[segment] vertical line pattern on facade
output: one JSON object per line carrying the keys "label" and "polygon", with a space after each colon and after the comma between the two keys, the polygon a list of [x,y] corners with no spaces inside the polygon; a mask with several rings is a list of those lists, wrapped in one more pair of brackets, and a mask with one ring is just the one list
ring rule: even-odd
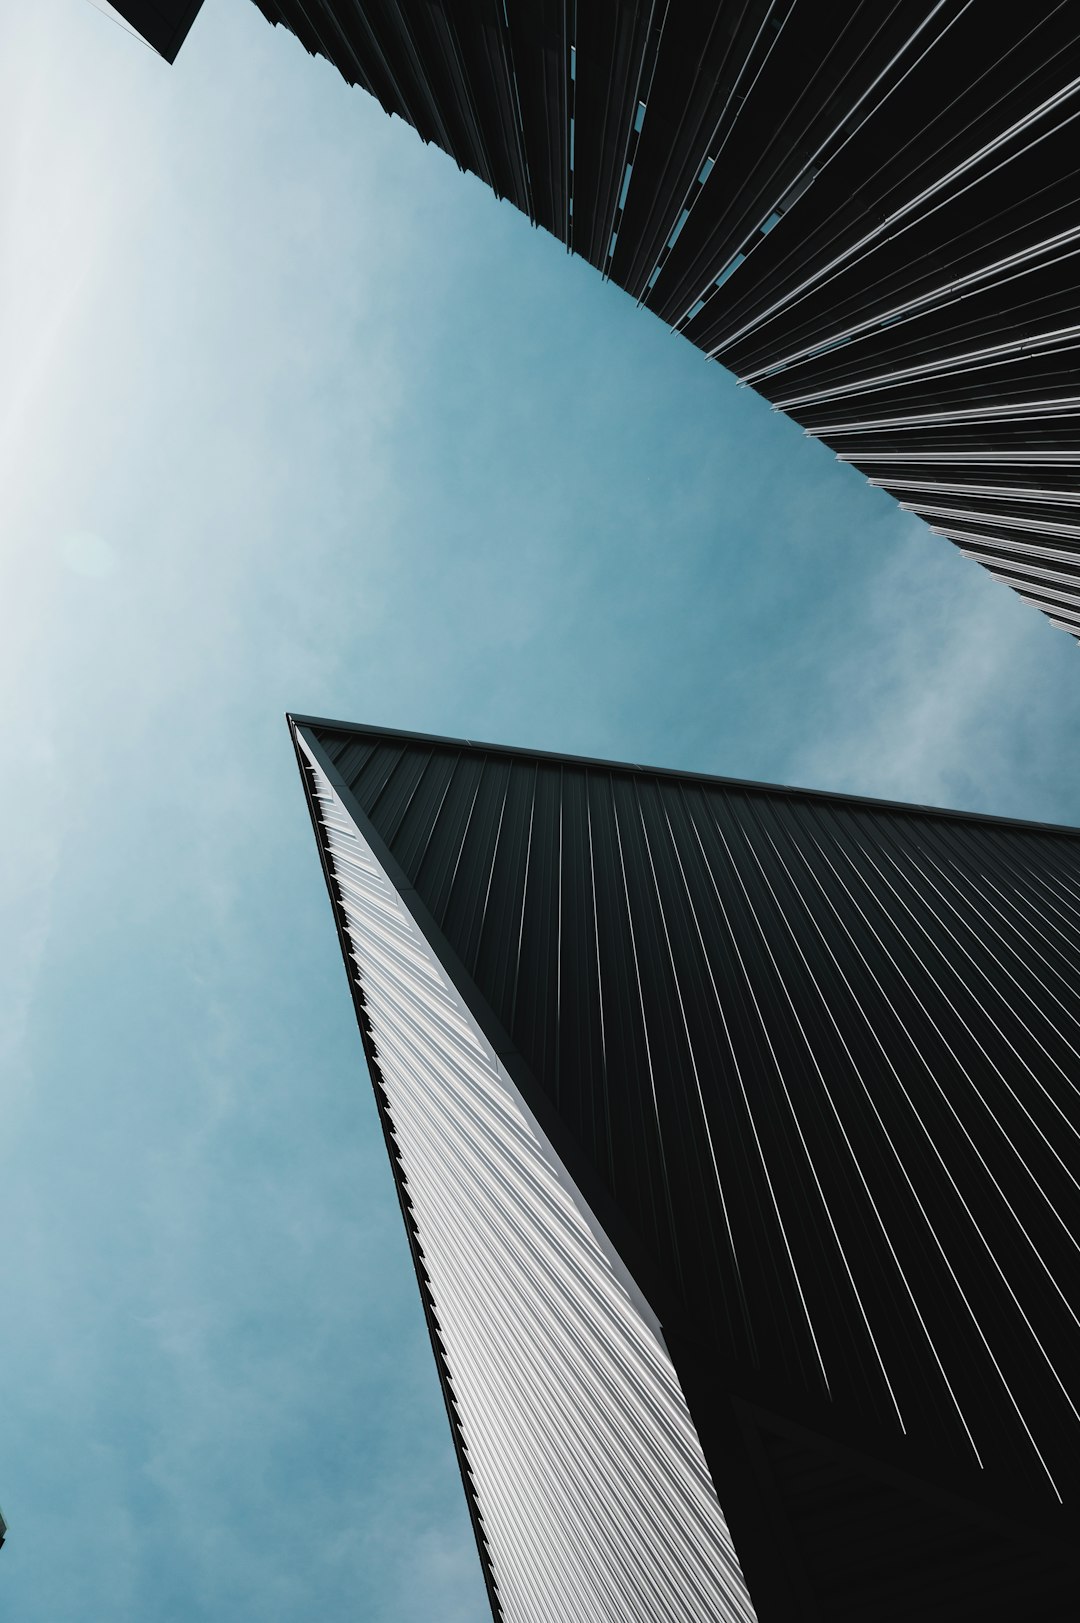
{"label": "vertical line pattern on facade", "polygon": [[[1052,1001],[1066,1019],[1080,1030],[1080,1022],[1076,1015],[1024,958],[997,925],[990,924],[986,916],[973,907],[971,923],[964,919],[959,907],[942,894],[942,899],[959,923],[978,937],[975,923],[986,924],[999,944],[1002,954],[1007,953],[1020,969],[1027,969],[1041,992]],[[990,956],[1036,1013],[1042,1013],[1040,1002],[996,954],[990,951]],[[963,892],[954,879],[928,852],[926,858],[928,864],[952,890],[959,901],[963,901]],[[1015,926],[1009,924],[999,908],[987,900],[977,882],[968,885],[971,894],[979,897],[1009,930],[1015,931]],[[1080,1089],[1058,1062],[1048,1055],[1050,1061],[1063,1077],[1070,1092],[1080,1098]],[[1054,971],[1032,940],[1025,939],[1024,944],[1031,957]],[[1077,1128],[1060,1112],[1067,1128],[1077,1136]]]}
{"label": "vertical line pattern on facade", "polygon": [[[975,1141],[937,1080],[933,1070],[921,1049],[909,1033],[909,1039],[914,1055],[951,1113],[987,1178],[993,1185],[1040,1265],[1048,1272],[1038,1250]],[[932,1153],[957,1194],[984,1246],[990,1247],[957,1187],[952,1175],[913,1101],[910,1091],[905,1085],[897,1068],[860,1005],[860,1009],[876,1044],[917,1120]],[[817,874],[800,850],[800,854],[826,905],[833,914],[861,962],[870,980],[896,1013],[887,992],[855,939],[834,907]],[[901,972],[865,913],[855,900],[850,890],[840,878],[824,850],[815,839],[814,843],[820,856],[843,887],[869,931],[874,942],[886,958],[899,979],[903,980],[907,990],[918,1001],[923,1013],[927,1011]],[[1033,1184],[1047,1204],[1050,1211],[1058,1220],[1071,1243],[1077,1243],[1027,1165],[1016,1151],[1026,1174],[1032,1178]],[[934,1239],[957,1287],[961,1291],[960,1285],[939,1238],[934,1231]],[[947,1042],[940,1030],[936,1028],[936,1033],[947,1046]],[[1010,1147],[1015,1149],[1007,1135],[1003,1134]],[[1076,1317],[1069,1306],[1070,1316]],[[990,1113],[996,1125],[1001,1126]]]}
{"label": "vertical line pattern on facade", "polygon": [[[1070,1181],[1075,1183],[1073,1176],[1022,1101],[1017,1095],[986,1048],[982,1044],[973,1029],[964,1018],[956,1004],[950,1000],[941,982],[937,981],[934,988],[946,1003],[949,1013],[971,1039],[985,1063],[987,1068],[1003,1085],[1027,1119],[1032,1128],[1043,1141],[1049,1151],[1058,1161],[1065,1175]],[[970,1073],[966,1073],[973,1091],[997,1129],[1001,1139],[1014,1153],[1025,1168],[1046,1204],[1066,1233],[1070,1232],[1067,1225],[1062,1218],[1030,1169],[1008,1132],[982,1092],[971,1078]],[[942,1041],[947,1047],[951,1047],[940,1026],[935,1026],[935,1030]],[[918,926],[918,923],[910,909],[904,909]],[[865,875],[857,875],[865,886]]]}
{"label": "vertical line pattern on facade", "polygon": [[[609,263],[613,255],[632,176],[632,153],[636,153],[637,139],[640,133],[637,114],[640,106],[647,101],[652,75],[672,0],[664,0],[663,15],[657,28],[654,22],[658,0],[647,0],[648,12],[644,22],[645,46],[639,59],[630,102],[630,116],[626,126],[621,155],[623,182],[614,197],[610,217],[609,245],[606,258]],[[604,268],[605,277],[610,274],[610,266],[608,262]]]}
{"label": "vertical line pattern on facade", "polygon": [[663,897],[657,876],[643,811],[638,797],[637,807],[652,880],[653,891],[662,927],[667,955],[667,963],[670,969],[700,1113],[700,1120],[709,1154],[709,1163],[720,1197],[724,1226],[735,1276],[739,1286],[739,1296],[745,1315],[745,1300],[741,1270],[725,1196],[700,1074],[695,1049],[694,1038],[679,984],[679,977],[664,908]]}
{"label": "vertical line pattern on facade", "polygon": [[[961,161],[937,176],[919,192],[907,198],[890,213],[881,217],[869,231],[845,247],[837,257],[816,268],[808,279],[786,293],[784,301],[762,311],[748,327],[731,335],[729,342],[736,342],[752,326],[767,320],[787,303],[797,300],[815,284],[833,275],[841,266],[857,260],[871,246],[894,227],[947,188],[950,183],[968,174],[982,160],[992,155],[1075,93],[1078,81],[1073,81],[1043,103],[1025,111],[1022,117],[996,134],[982,146],[964,154]],[[1010,161],[1029,149],[1021,149],[1021,153],[1011,153],[1005,162]],[[968,184],[973,186],[986,177],[984,173]],[[943,206],[941,199],[933,208]]]}
{"label": "vertical line pattern on facade", "polygon": [[[739,115],[751,91],[740,93],[739,87],[745,74],[752,71],[754,80],[759,77],[794,5],[793,0],[765,50],[762,61],[755,63],[754,51],[763,37],[777,7],[777,0],[768,0],[760,19],[753,41],[730,86],[709,137],[701,147],[706,159],[712,161],[713,168],[719,162]],[[677,207],[668,205],[672,220],[685,223],[700,193],[701,166],[687,181]],[[666,234],[665,243],[654,263],[643,292],[638,294],[639,302],[646,302],[646,294],[653,289],[674,244],[673,232],[681,230],[681,225],[677,224]],[[727,115],[737,97],[740,103],[730,121]],[[710,292],[716,284],[714,267],[707,285]],[[704,289],[698,297],[705,297]],[[678,321],[686,320],[684,314]],[[726,122],[727,128],[721,139]]]}
{"label": "vertical line pattern on facade", "polygon": [[[512,975],[476,985],[571,1132],[640,1241],[643,1273],[659,1272],[731,1369],[782,1380],[884,1439],[902,1423],[915,1450],[944,1447],[975,1470],[1024,1472],[1061,1498],[1080,1489],[1079,1365],[1075,1150],[1080,1122],[1075,1040],[1080,1027],[1080,867],[1076,837],[934,814],[446,743],[351,755],[330,729],[321,745],[347,765],[350,791],[423,896],[442,890],[414,828],[395,833],[404,792],[453,829],[462,849],[439,848],[441,865],[458,876],[440,925],[468,975],[480,973],[469,893],[491,897],[484,961],[500,956],[489,929],[501,918]],[[543,1031],[570,1018],[565,980],[569,965],[594,966],[595,988],[574,982],[573,1028],[557,1050]],[[494,885],[514,883],[512,917],[495,907]],[[460,802],[414,790],[417,769]],[[507,840],[520,854],[501,880],[492,875]]]}
{"label": "vertical line pattern on facade", "polygon": [[690,1617],[722,1623],[753,1623],[754,1613],[681,1388],[663,1344],[641,1318],[597,1236],[598,1226],[495,1055],[336,792],[312,761],[316,813],[354,962],[350,969],[360,989],[407,1200],[414,1220],[501,1613],[511,1623],[603,1623],[615,1616],[651,1623],[682,1623]]}
{"label": "vertical line pattern on facade", "polygon": [[[814,1051],[808,1033],[801,1028],[822,1092],[828,1103],[871,1210],[884,1238],[888,1251],[920,1327],[925,1335],[929,1348],[977,1457],[978,1452],[920,1307],[882,1215],[827,1081],[823,1065]],[[890,1134],[878,1111],[832,1006],[823,992],[807,956],[780,905],[757,852],[751,848],[751,853],[757,865],[806,973],[807,977],[869,1103],[885,1142],[895,1157],[906,1179],[903,1164]],[[758,828],[774,852],[826,951],[831,956],[830,950],[787,867],[782,854],[767,830]],[[902,1429],[906,1430],[898,1400],[889,1382]],[[889,1380],[882,1364],[883,1375]],[[913,1193],[914,1187],[906,1178]]]}
{"label": "vertical line pattern on facade", "polygon": [[[720,1006],[744,1105],[786,1253],[792,1272],[800,1302],[818,1361],[826,1392],[831,1390],[827,1372],[788,1235],[780,1209],[773,1180],[755,1120],[747,1087],[735,1056],[715,979],[710,971],[710,980]],[[730,923],[706,853],[702,847],[702,854],[738,961],[778,1078],[782,1081],[782,1070],[770,1036],[768,1023],[764,1017],[753,986],[753,979],[747,969],[738,945],[737,936]],[[694,832],[700,841],[700,836],[695,826]]]}
{"label": "vertical line pattern on facade", "polygon": [[[1072,6],[1058,2],[1021,18],[1015,8],[942,0],[853,0],[837,29],[823,29],[814,0],[744,0],[720,10],[679,0],[636,0],[581,12],[567,0],[394,0],[255,0],[266,16],[297,36],[540,224],[883,488],[903,488],[905,507],[1073,637],[1080,639],[1080,572],[1045,584],[1029,572],[1033,561],[1080,560],[1080,500],[1072,441],[1080,289],[1075,272],[1080,206],[1074,179],[1080,39]],[[985,481],[976,517],[933,498],[943,485],[964,488],[988,461],[1005,471],[1036,470],[1037,480],[1012,493],[1009,480]]]}
{"label": "vertical line pattern on facade", "polygon": [[[724,1005],[699,927],[698,933],[711,987],[720,1013],[733,1067],[738,1080],[741,1097],[769,1194],[770,1200],[819,1367],[822,1381],[826,1392],[831,1392],[828,1374],[778,1201],[774,1184],[755,1119],[746,1084],[732,1038]],[[733,928],[699,831],[691,813],[691,824],[716,900],[756,1014],[778,1078],[782,1079],[781,1067],[770,1037],[768,1023],[764,1018],[754,990],[753,981],[739,948],[737,933]]]}
{"label": "vertical line pattern on facade", "polygon": [[[628,940],[642,1018],[641,1029],[644,1043],[653,1119],[656,1125],[656,1144],[661,1172],[661,1191],[669,1222],[673,1221],[671,1180],[668,1171],[660,1103],[653,1060],[653,1047],[645,1014],[640,962],[624,851],[617,806],[612,795],[611,807],[628,932]],[[678,1273],[682,1275],[682,1260],[677,1250],[672,1258]]]}
{"label": "vertical line pattern on facade", "polygon": [[[1069,1407],[1075,1415],[1076,1411],[1075,1406],[1059,1375],[1017,1298],[1013,1289],[1005,1275],[994,1247],[976,1223],[976,1228],[991,1263],[997,1273],[1009,1296],[1016,1306],[1046,1363],[1056,1383],[1064,1394]],[[1032,1433],[1018,1401],[994,1354],[989,1342],[980,1330],[980,1335],[989,1353],[1000,1376],[1007,1395],[1040,1462],[1052,1487],[1056,1497],[1060,1500],[1061,1495],[1054,1477]],[[984,1096],[976,1089],[981,1101],[986,1107],[1005,1141],[1012,1147],[1009,1137],[1000,1121],[986,1103]],[[1056,1158],[1060,1160],[1053,1147],[1021,1103],[1021,1108],[1030,1121]],[[933,947],[934,943],[923,929],[923,934]],[[905,908],[911,918],[918,924],[910,910]],[[1023,1158],[1018,1150],[1015,1151],[1018,1157],[1023,1164]],[[953,1005],[952,1012],[958,1016],[958,1012]],[[999,1069],[998,1074],[1004,1082],[1004,1077]],[[890,884],[889,889],[896,895],[894,888]],[[1069,1172],[1062,1162],[1063,1170]],[[905,905],[901,899],[901,906]],[[1010,1088],[1010,1094],[1014,1091]],[[1075,1318],[1075,1314],[1071,1315]]]}
{"label": "vertical line pattern on facade", "polygon": [[[1018,1051],[980,1001],[972,995],[980,1016],[984,1017],[1011,1052],[1039,1089],[1067,1123],[1067,1118],[1054,1101],[1033,1067]],[[1018,1095],[1014,1087],[1009,1084],[1000,1068],[995,1064],[994,1068],[1011,1095],[1070,1181],[1080,1190],[1080,1183]],[[948,964],[948,960],[937,943],[875,862],[864,852],[871,863],[933,951],[945,960],[947,968],[955,975],[955,968]],[[952,1012],[960,1019],[974,1039],[984,1056],[989,1060],[989,1054],[955,1006],[951,1004]],[[953,943],[958,946],[967,961],[971,962],[970,956],[954,936],[950,936]],[[937,917],[927,905],[925,896],[919,895],[918,899],[932,916]],[[886,853],[886,859],[895,867],[891,854]],[[901,879],[905,877],[899,869]],[[1074,1134],[1076,1129],[1069,1125]]]}
{"label": "vertical line pattern on facade", "polygon": [[[904,1418],[861,1294],[855,1280],[848,1254],[840,1237],[835,1218],[821,1182],[819,1171],[806,1139],[803,1123],[796,1109],[787,1080],[777,1060],[777,1070],[783,1092],[805,1155],[861,1320],[870,1343],[900,1429],[906,1431]],[[732,871],[736,878],[787,1003],[795,1020],[799,1035],[827,1097],[823,1074],[798,1014],[788,986],[775,956],[769,934],[764,928],[737,862],[725,836],[717,823],[716,829]]]}
{"label": "vertical line pattern on facade", "polygon": [[[894,55],[876,74],[851,107],[846,108],[840,122],[820,140],[818,147],[809,158],[805,158],[793,179],[788,180],[783,192],[764,212],[756,229],[760,233],[766,220],[777,210],[781,210],[785,201],[808,175],[810,183],[818,172],[816,161],[847,127],[848,133],[838,150],[854,138],[859,126],[853,124],[853,119],[863,104],[872,96],[873,92],[899,62],[932,20],[943,9],[943,0],[937,0],[915,30]],[[703,286],[699,297],[701,302],[694,312],[695,317],[712,300],[723,284],[710,272],[710,280]],[[744,246],[728,263],[744,262],[752,248],[758,246],[752,235]],[[734,127],[733,122],[716,151],[717,163]],[[774,38],[774,44],[795,7],[793,0]],[[767,54],[755,77],[759,77],[764,70],[768,59]],[[687,318],[683,316],[678,324],[681,331]],[[721,276],[728,269],[725,264]],[[908,68],[901,77],[907,77]]]}
{"label": "vertical line pattern on facade", "polygon": [[562,1035],[563,967],[562,954],[563,912],[563,816],[564,796],[560,793],[558,803],[558,847],[556,889],[555,1019],[554,1044],[554,1080],[556,1105],[559,1101],[559,1075]]}
{"label": "vertical line pattern on facade", "polygon": [[[864,1077],[860,1076],[859,1080],[883,1135],[893,1154],[936,1248],[958,1293],[985,1343],[985,1337],[943,1245],[893,1138],[883,1120]],[[899,1088],[927,1139],[929,1149],[941,1165],[950,1183],[956,1186],[938,1151],[921,1115],[916,1108],[896,1066],[884,1045],[863,1004],[848,983],[848,991],[870,1036],[896,1084]],[[977,1461],[983,1463],[963,1410],[923,1316],[912,1296],[912,1303],[931,1348],[935,1362],[958,1414]],[[866,958],[830,900],[820,880],[795,842],[793,847],[807,868],[825,903],[834,916],[879,991],[883,991]],[[839,963],[805,900],[801,898],[825,950],[839,970]],[[925,1064],[922,1054],[916,1047],[917,1057]]]}
{"label": "vertical line pattern on facade", "polygon": [[484,895],[484,900],[478,934],[478,954],[483,944],[484,935],[495,872],[495,866],[498,856],[499,846],[505,814],[507,797],[509,792],[509,775],[500,806],[493,854]]}
{"label": "vertical line pattern on facade", "polygon": [[615,1182],[610,1127],[611,1114],[609,1094],[610,1084],[604,999],[604,973],[601,955],[599,930],[596,926],[597,912],[597,894],[591,806],[589,797],[586,793],[585,804],[587,824],[589,863],[589,893],[592,906],[594,952],[597,972],[597,1011],[601,1061],[600,1084],[601,1091],[600,1110],[593,1115],[603,1121],[602,1152],[602,1165],[610,1184]]}

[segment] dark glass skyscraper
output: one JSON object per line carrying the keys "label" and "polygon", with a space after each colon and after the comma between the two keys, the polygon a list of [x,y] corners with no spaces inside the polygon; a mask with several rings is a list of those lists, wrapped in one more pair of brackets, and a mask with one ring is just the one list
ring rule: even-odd
{"label": "dark glass skyscraper", "polygon": [[1080,1122],[1080,831],[293,718],[292,730],[496,1616],[516,1620],[934,1620],[1075,1617],[1080,1524],[1080,1284],[1077,1206]]}
{"label": "dark glass skyscraper", "polygon": [[[1076,440],[1080,211],[1075,180],[1080,84],[1080,36],[1075,7],[1061,1],[1027,9],[959,0],[860,0],[829,10],[811,0],[447,0],[255,0],[261,10],[382,103],[798,422],[1074,636],[1080,636],[1080,508]],[[127,0],[132,20],[170,5]]]}

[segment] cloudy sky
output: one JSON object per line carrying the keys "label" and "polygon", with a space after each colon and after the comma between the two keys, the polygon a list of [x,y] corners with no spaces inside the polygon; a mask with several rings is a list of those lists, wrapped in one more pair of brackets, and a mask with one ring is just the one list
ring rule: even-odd
{"label": "cloudy sky", "polygon": [[1069,640],[689,347],[261,18],[249,0],[210,0],[172,70],[85,0],[36,0],[0,20],[0,675],[5,701],[0,860],[0,1222],[4,1240],[0,1501],[12,1529],[0,1561],[0,1610],[15,1623],[346,1623],[482,1623],[484,1593],[283,714],[285,709],[1080,824],[1080,663]]}

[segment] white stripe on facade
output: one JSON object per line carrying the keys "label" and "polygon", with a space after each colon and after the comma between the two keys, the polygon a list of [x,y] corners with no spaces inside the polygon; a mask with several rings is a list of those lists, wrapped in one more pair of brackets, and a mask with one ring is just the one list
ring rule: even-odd
{"label": "white stripe on facade", "polygon": [[501,1615],[509,1623],[754,1623],[755,1613],[676,1373],[653,1315],[365,839],[312,758],[317,785],[317,811],[363,993],[395,1144],[419,1240]]}

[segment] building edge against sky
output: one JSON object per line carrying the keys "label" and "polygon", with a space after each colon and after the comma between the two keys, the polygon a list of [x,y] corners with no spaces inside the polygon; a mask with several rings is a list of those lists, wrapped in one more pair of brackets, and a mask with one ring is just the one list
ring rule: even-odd
{"label": "building edge against sky", "polygon": [[351,955],[361,965],[362,1030],[382,1100],[403,1210],[411,1233],[493,1607],[506,1619],[695,1616],[750,1623],[754,1614],[701,1449],[655,1317],[339,797],[302,741]]}
{"label": "building edge against sky", "polygon": [[[1075,1239],[1066,1223],[1077,1127],[1074,1038],[1080,1026],[1080,834],[1066,830],[294,718],[293,733],[496,1615],[515,1618],[705,1617],[935,1619],[1070,1616],[1078,1506]],[[579,1535],[600,1525],[606,1565],[590,1564]],[[701,1450],[717,1492],[702,1493]]]}
{"label": "building edge against sky", "polygon": [[[412,0],[388,8],[330,0],[254,0],[261,10],[407,122],[780,409],[1073,636],[1080,637],[1080,592],[1076,366],[1080,327],[1075,258],[1080,249],[1080,216],[1074,184],[1075,119],[1080,108],[1080,41],[1071,6],[1059,4],[1027,14],[955,0],[859,0],[830,32],[813,0],[749,0],[741,6],[547,0],[473,0],[453,7]],[[198,7],[173,0],[126,0],[118,9],[171,54]]]}

